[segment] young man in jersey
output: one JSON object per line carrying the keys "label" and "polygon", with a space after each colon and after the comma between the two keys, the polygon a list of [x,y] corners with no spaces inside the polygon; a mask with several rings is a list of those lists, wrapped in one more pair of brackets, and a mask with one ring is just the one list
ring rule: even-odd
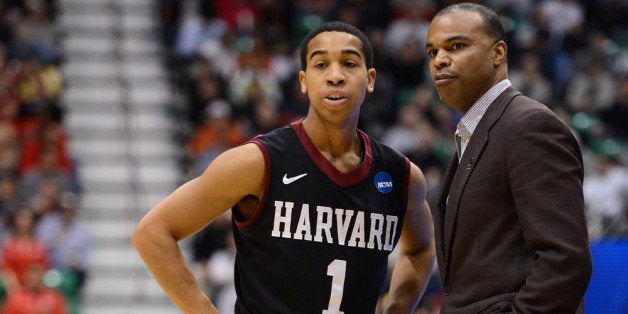
{"label": "young man in jersey", "polygon": [[426,201],[426,182],[420,169],[399,153],[380,144],[357,128],[359,113],[366,94],[374,91],[375,75],[371,45],[363,33],[349,24],[332,22],[318,26],[304,40],[301,47],[301,68],[299,78],[302,92],[309,96],[310,108],[305,118],[256,138],[217,157],[200,176],[184,184],[149,212],[139,223],[132,237],[132,242],[158,282],[174,303],[185,313],[216,313],[215,308],[196,283],[177,242],[200,230],[227,210],[232,209],[233,231],[237,249],[235,277],[238,298],[235,307],[236,313],[373,313],[386,277],[388,256],[398,242],[400,246],[391,281],[386,311],[390,313],[408,313],[414,309],[428,281],[435,260],[431,216]]}

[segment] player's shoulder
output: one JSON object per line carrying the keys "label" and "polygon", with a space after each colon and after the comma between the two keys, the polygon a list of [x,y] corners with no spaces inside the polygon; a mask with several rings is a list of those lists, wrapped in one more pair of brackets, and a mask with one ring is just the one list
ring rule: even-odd
{"label": "player's shoulder", "polygon": [[296,139],[296,133],[291,125],[285,125],[285,126],[274,129],[264,134],[260,134],[251,139],[249,142],[266,147],[291,147]]}
{"label": "player's shoulder", "polygon": [[213,164],[219,166],[233,168],[244,168],[257,167],[263,164],[264,156],[261,147],[253,142],[248,142],[229,149],[219,155],[212,163]]}

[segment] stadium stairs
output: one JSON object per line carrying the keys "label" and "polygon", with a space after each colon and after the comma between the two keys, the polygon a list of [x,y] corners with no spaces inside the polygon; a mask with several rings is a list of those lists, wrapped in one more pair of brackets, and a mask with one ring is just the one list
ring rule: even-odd
{"label": "stadium stairs", "polygon": [[153,206],[180,184],[182,172],[178,163],[182,151],[174,139],[177,130],[176,111],[176,97],[170,88],[159,36],[159,23],[156,11],[157,0],[59,0],[58,22],[61,33],[59,45],[64,59],[60,65],[66,85],[60,104],[66,109],[64,124],[69,133],[71,153],[77,164],[77,175],[82,188],[81,217],[93,237],[90,261],[90,274],[87,280],[81,306],[81,313],[88,314],[146,313],[159,314],[178,313],[146,269],[128,240],[137,221]]}

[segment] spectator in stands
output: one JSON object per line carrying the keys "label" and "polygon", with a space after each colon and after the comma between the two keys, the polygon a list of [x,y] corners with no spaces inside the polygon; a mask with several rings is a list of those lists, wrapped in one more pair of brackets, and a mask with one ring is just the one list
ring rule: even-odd
{"label": "spectator in stands", "polygon": [[235,262],[236,254],[236,248],[231,229],[229,228],[223,238],[224,242],[224,248],[216,251],[210,258],[206,266],[207,268],[208,282],[212,283],[214,290],[212,297],[218,310],[222,314],[226,314],[235,313],[233,305],[236,301],[237,297],[235,287],[235,282],[233,272],[233,266]]}
{"label": "spectator in stands", "polygon": [[[11,224],[10,220],[20,207],[24,201],[17,191],[17,174],[8,174],[4,175],[0,175],[0,248],[5,240],[10,234]],[[2,254],[0,249],[0,259]]]}
{"label": "spectator in stands", "polygon": [[537,7],[541,16],[541,21],[546,28],[557,43],[562,44],[562,42],[569,34],[576,32],[577,29],[583,26],[585,17],[585,13],[581,4],[575,0],[543,0],[539,2]]}
{"label": "spectator in stands", "polygon": [[421,49],[425,46],[425,40],[430,20],[437,8],[432,0],[424,1],[412,1],[394,2],[394,17],[386,27],[385,45],[388,55],[395,55],[399,53],[403,53],[404,48],[409,44]]}
{"label": "spectator in stands", "polygon": [[228,149],[241,144],[247,139],[244,129],[238,122],[233,119],[231,106],[225,99],[218,99],[207,104],[204,113],[204,122],[194,130],[188,143],[188,154],[192,166],[190,175],[194,177],[200,174],[215,157]]}
{"label": "spectator in stands", "polygon": [[222,78],[214,71],[212,64],[209,59],[200,56],[194,59],[193,64],[192,82],[190,82],[190,99],[188,108],[190,120],[193,128],[203,124],[206,117],[204,111],[211,102],[218,100],[224,100],[226,84]]}
{"label": "spectator in stands", "polygon": [[589,61],[584,72],[579,73],[569,80],[567,88],[566,96],[568,104],[573,111],[579,111],[587,113],[595,113],[612,106],[616,96],[616,82],[612,76],[603,66],[602,60],[594,58]]}
{"label": "spectator in stands", "polygon": [[333,13],[337,0],[301,0],[294,3],[293,13],[290,15],[292,20],[291,23],[293,27],[292,36],[293,47],[298,47],[300,41],[316,26],[321,23],[328,21],[334,17]]}
{"label": "spectator in stands", "polygon": [[33,195],[34,191],[39,191],[46,181],[51,180],[57,187],[59,191],[75,191],[75,187],[72,176],[67,172],[61,169],[58,162],[58,157],[56,151],[52,149],[44,149],[39,157],[39,162],[37,166],[24,173],[20,178],[19,187],[21,193],[27,197]]}
{"label": "spectator in stands", "polygon": [[17,83],[16,90],[21,107],[21,115],[28,115],[37,114],[42,111],[46,110],[55,103],[63,87],[63,83],[62,76],[57,66],[51,63],[46,63],[41,60],[40,57],[33,52],[28,52],[21,60],[21,67]]}
{"label": "spectator in stands", "polygon": [[59,209],[59,200],[61,193],[57,184],[58,183],[51,179],[44,179],[36,191],[30,191],[27,195],[27,201],[29,206],[35,214],[38,221],[42,218],[54,213]]}
{"label": "spectator in stands", "polygon": [[374,62],[375,66],[378,70],[377,74],[378,78],[377,88],[371,94],[367,95],[365,102],[367,105],[363,106],[360,117],[360,128],[375,137],[380,138],[385,129],[397,119],[396,112],[400,102],[395,80],[397,73],[394,72],[394,68],[388,66],[392,62],[385,46],[385,28],[381,27],[371,27],[366,30],[367,34],[372,41],[374,53]]}
{"label": "spectator in stands", "polygon": [[23,1],[24,5],[23,15],[20,22],[15,25],[15,42],[24,49],[30,49],[34,51],[40,59],[49,62],[55,61],[58,57],[58,47],[56,42],[58,31],[53,20],[54,14],[51,5],[51,1],[41,0],[32,0],[28,1]]}
{"label": "spectator in stands", "polygon": [[540,70],[539,56],[534,52],[530,51],[523,54],[520,61],[520,65],[509,73],[509,78],[514,86],[532,99],[533,99],[542,103],[549,103],[553,98],[551,83]]}
{"label": "spectator in stands", "polygon": [[17,172],[18,158],[18,151],[21,143],[18,139],[16,129],[11,121],[0,120],[0,176],[13,175]]}
{"label": "spectator in stands", "polygon": [[2,313],[7,314],[36,314],[40,313],[53,314],[68,314],[69,312],[64,295],[60,291],[47,287],[44,282],[44,276],[47,270],[46,266],[36,263],[28,266],[25,271],[24,285],[15,291],[8,293],[5,301],[4,308]]}
{"label": "spectator in stands", "polygon": [[72,170],[72,162],[69,151],[67,135],[64,126],[55,118],[51,116],[52,112],[42,112],[31,118],[31,122],[29,127],[22,130],[21,139],[20,162],[18,166],[19,171],[24,174],[38,167],[43,155],[50,153],[55,155],[54,165],[61,171],[70,174]]}
{"label": "spectator in stands", "polygon": [[[230,237],[232,237],[231,228],[231,212],[227,211],[221,215],[213,222],[207,226],[193,237],[192,246],[192,254],[193,262],[192,267],[196,278],[203,290],[211,300],[217,298],[220,293],[223,283],[212,278],[218,270],[213,267],[210,270],[209,265],[215,254],[224,256],[224,251],[228,250],[227,245]],[[222,275],[234,277],[232,268],[228,273]]]}
{"label": "spectator in stands", "polygon": [[273,55],[268,50],[267,43],[261,34],[257,34],[254,38],[251,38],[252,42],[250,47],[242,47],[238,59],[238,67],[233,75],[227,78],[227,98],[233,105],[234,113],[235,117],[250,116],[254,110],[253,107],[256,102],[267,100],[274,102],[279,103],[283,100],[280,78],[276,76],[271,67]]}
{"label": "spectator in stands", "polygon": [[579,1],[573,0],[543,0],[535,3],[535,8],[534,21],[537,25],[536,43],[531,47],[540,47],[544,56],[544,66],[547,70],[547,77],[553,81],[554,93],[562,97],[565,93],[565,89],[572,72],[570,65],[571,59],[570,51],[566,49],[566,45],[577,41],[577,39],[582,37],[582,26],[584,25],[585,13],[583,8]]}
{"label": "spectator in stands", "polygon": [[84,285],[89,273],[89,267],[88,260],[92,242],[91,236],[86,228],[78,218],[79,202],[78,196],[72,192],[64,192],[61,196],[56,210],[42,217],[38,222],[35,231],[35,235],[38,240],[45,244],[48,249],[51,260],[51,264],[53,269],[60,272],[64,279],[71,284],[66,285],[64,292],[68,300],[74,306],[78,306]]}
{"label": "spectator in stands", "polygon": [[301,93],[299,83],[297,78],[293,77],[293,82],[284,85],[283,89],[286,96],[282,103],[281,110],[283,114],[289,117],[292,117],[291,120],[295,120],[306,116],[309,104],[307,96]]}
{"label": "spectator in stands", "polygon": [[590,237],[593,239],[598,239],[602,237],[607,237],[628,236],[628,170],[622,166],[622,160],[606,152],[600,151],[597,157],[597,167],[594,173],[588,175],[584,183],[584,189],[585,203],[587,206],[587,214],[589,218],[589,223]]}
{"label": "spectator in stands", "polygon": [[617,81],[617,96],[612,106],[600,112],[600,118],[605,127],[605,134],[610,137],[616,138],[620,141],[627,142],[628,140],[628,72]]}
{"label": "spectator in stands", "polygon": [[198,57],[199,57],[208,61],[212,71],[222,80],[228,80],[238,68],[238,59],[239,51],[236,49],[237,45],[237,35],[234,29],[226,29],[219,41],[209,41],[202,44],[198,50]]}
{"label": "spectator in stands", "polygon": [[47,249],[44,243],[38,240],[35,236],[35,214],[31,209],[24,205],[13,215],[11,228],[12,234],[2,247],[2,259],[0,262],[1,277],[9,293],[24,286],[27,272],[31,265],[41,265],[47,269],[50,267],[50,257]]}
{"label": "spectator in stands", "polygon": [[288,124],[293,120],[291,116],[284,116],[280,110],[279,104],[268,99],[263,99],[255,104],[254,103],[253,114],[250,118],[251,122],[251,129],[248,137],[250,137],[266,133],[278,127]]}
{"label": "spectator in stands", "polygon": [[422,126],[425,122],[424,117],[419,111],[417,107],[410,104],[405,104],[398,111],[397,122],[385,130],[382,136],[382,142],[387,145],[398,150],[405,155],[408,155],[417,150],[422,143],[422,136],[421,132]]}
{"label": "spectator in stands", "polygon": [[261,16],[262,11],[258,3],[260,1],[242,0],[215,0],[212,7],[216,15],[230,27],[243,36],[253,33],[258,26],[262,25]]}
{"label": "spectator in stands", "polygon": [[10,58],[9,53],[9,43],[0,41],[0,87],[3,93],[9,92],[9,96],[13,97],[10,92],[12,92],[17,80],[20,70],[20,63],[17,61]]}
{"label": "spectator in stands", "polygon": [[189,60],[197,53],[201,46],[206,45],[213,46],[219,44],[227,28],[226,22],[216,16],[211,4],[207,1],[182,1],[177,5],[184,6],[180,9],[185,13],[180,16],[179,26],[175,36],[175,44],[174,49],[177,57],[183,60]]}

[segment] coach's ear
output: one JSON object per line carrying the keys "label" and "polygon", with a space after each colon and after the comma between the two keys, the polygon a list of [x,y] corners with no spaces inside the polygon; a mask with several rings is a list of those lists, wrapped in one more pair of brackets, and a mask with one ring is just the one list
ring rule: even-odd
{"label": "coach's ear", "polygon": [[493,62],[495,67],[498,67],[507,61],[507,47],[506,43],[502,40],[501,40],[494,43],[493,48],[493,55],[494,53]]}

